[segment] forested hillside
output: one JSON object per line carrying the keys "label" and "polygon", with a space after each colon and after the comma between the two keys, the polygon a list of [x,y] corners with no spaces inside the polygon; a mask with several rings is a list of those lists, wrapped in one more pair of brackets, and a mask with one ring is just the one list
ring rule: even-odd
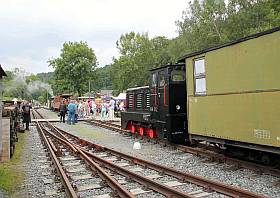
{"label": "forested hillside", "polygon": [[54,73],[52,72],[49,72],[45,73],[37,73],[36,75],[38,78],[39,79],[43,82],[47,83],[51,83],[53,81],[53,77]]}
{"label": "forested hillside", "polygon": [[145,33],[138,33],[132,32],[123,34],[117,42],[117,47],[121,56],[113,60],[111,67],[111,77],[113,84],[113,88],[119,91],[125,90],[129,87],[147,85],[149,73],[149,69],[169,63],[175,63],[179,57],[187,53],[223,43],[229,42],[243,37],[275,27],[280,25],[280,0],[227,0],[229,1],[219,0],[215,1],[211,0],[203,0],[205,1],[194,0],[182,14],[182,18],[176,22],[178,37],[170,40],[160,36],[151,38]]}
{"label": "forested hillside", "polygon": [[[114,89],[116,93],[121,92],[131,87],[147,85],[149,81],[149,70],[169,63],[174,63],[184,54],[231,41],[259,32],[267,30],[280,25],[280,0],[226,0],[194,0],[187,5],[184,11],[182,7],[182,17],[173,23],[176,23],[178,37],[170,39],[160,35],[152,38],[146,33],[138,33],[133,31],[122,34],[116,42],[116,47],[119,53],[118,58],[114,57],[111,64],[105,66],[99,65],[93,49],[85,42],[65,42],[61,51],[60,57],[48,61],[49,65],[53,67],[56,71],[47,73],[40,73],[35,76],[40,81],[51,84],[54,94],[66,92],[82,95],[88,92],[90,87],[91,91],[103,89]],[[20,94],[9,94],[10,96],[21,95]],[[12,88],[9,93],[14,93]]]}

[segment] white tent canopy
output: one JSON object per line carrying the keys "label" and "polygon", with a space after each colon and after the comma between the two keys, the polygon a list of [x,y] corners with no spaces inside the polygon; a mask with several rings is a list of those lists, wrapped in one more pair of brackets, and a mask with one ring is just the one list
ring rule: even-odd
{"label": "white tent canopy", "polygon": [[116,97],[112,97],[116,100],[125,100],[126,98],[126,93],[121,93]]}

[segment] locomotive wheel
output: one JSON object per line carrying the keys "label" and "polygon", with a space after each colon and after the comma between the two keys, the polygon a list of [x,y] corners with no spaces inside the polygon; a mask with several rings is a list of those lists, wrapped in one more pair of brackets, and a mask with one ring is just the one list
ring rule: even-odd
{"label": "locomotive wheel", "polygon": [[144,134],[144,128],[142,127],[140,127],[139,130],[140,135],[143,136]]}
{"label": "locomotive wheel", "polygon": [[155,137],[155,133],[153,129],[149,129],[148,131],[148,135],[150,138],[154,138]]}
{"label": "locomotive wheel", "polygon": [[131,125],[131,129],[132,133],[136,133],[136,129],[137,129],[135,125]]}
{"label": "locomotive wheel", "polygon": [[130,131],[131,131],[132,127],[132,124],[129,122],[127,125],[126,129]]}

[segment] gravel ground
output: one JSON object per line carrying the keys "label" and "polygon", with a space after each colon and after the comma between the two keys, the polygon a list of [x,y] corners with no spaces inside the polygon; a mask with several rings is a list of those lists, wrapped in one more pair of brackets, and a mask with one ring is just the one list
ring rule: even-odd
{"label": "gravel ground", "polygon": [[8,197],[4,191],[5,190],[0,189],[0,198],[7,198]]}
{"label": "gravel ground", "polygon": [[[169,147],[164,147],[158,144],[149,143],[144,140],[142,141],[121,135],[115,132],[105,129],[93,126],[83,122],[79,122],[78,124],[72,126],[62,123],[56,123],[57,126],[83,138],[92,142],[100,144],[137,157],[146,159],[164,165],[171,167],[175,167],[180,170],[193,173],[193,174],[207,177],[207,178],[223,182],[243,188],[266,196],[275,198],[280,197],[280,187],[274,185],[280,178],[263,174],[258,174],[250,170],[246,169],[231,170],[229,165],[221,163],[207,161],[205,158],[198,157],[188,153],[173,149]],[[56,117],[56,113],[45,110],[40,111],[49,118],[53,118]],[[141,150],[133,150],[133,145],[136,141],[140,141],[141,145]],[[214,193],[211,197],[217,197]]]}
{"label": "gravel ground", "polygon": [[[132,138],[123,136],[109,130],[89,125],[83,122],[81,122],[73,126],[61,123],[56,123],[57,126],[85,139],[129,154],[138,157],[143,158],[171,167],[175,167],[180,170],[193,173],[193,174],[207,177],[207,178],[227,183],[233,185],[270,197],[280,197],[280,187],[277,187],[273,184],[279,180],[279,178],[268,175],[259,175],[250,170],[246,169],[230,170],[229,165],[206,161],[205,158],[198,157],[188,153],[185,153],[181,151],[148,142],[142,141],[140,150],[133,150],[133,145],[136,141],[140,141]],[[210,197],[215,197],[214,195]]]}
{"label": "gravel ground", "polygon": [[57,195],[47,196],[45,192],[49,190],[61,189],[61,184],[59,183],[44,184],[44,179],[50,179],[55,180],[55,175],[51,173],[55,170],[51,166],[51,160],[47,157],[47,153],[40,140],[39,135],[35,127],[31,125],[30,131],[25,133],[29,133],[27,137],[27,143],[24,148],[23,155],[21,156],[23,169],[25,172],[25,178],[24,182],[20,188],[20,190],[15,197],[30,198],[28,197],[37,198],[47,197],[58,198],[66,197],[65,192],[59,192]]}

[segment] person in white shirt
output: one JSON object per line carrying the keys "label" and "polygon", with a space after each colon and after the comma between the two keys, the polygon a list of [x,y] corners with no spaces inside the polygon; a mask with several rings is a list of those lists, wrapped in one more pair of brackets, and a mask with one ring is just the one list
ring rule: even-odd
{"label": "person in white shirt", "polygon": [[115,101],[114,102],[113,97],[111,97],[111,99],[109,103],[109,120],[114,120],[114,115]]}
{"label": "person in white shirt", "polygon": [[79,113],[79,117],[82,118],[84,117],[84,106],[83,101],[80,101],[80,102],[78,106]]}
{"label": "person in white shirt", "polygon": [[95,119],[96,117],[96,110],[97,106],[93,100],[91,104],[92,113],[93,117],[91,118]]}

